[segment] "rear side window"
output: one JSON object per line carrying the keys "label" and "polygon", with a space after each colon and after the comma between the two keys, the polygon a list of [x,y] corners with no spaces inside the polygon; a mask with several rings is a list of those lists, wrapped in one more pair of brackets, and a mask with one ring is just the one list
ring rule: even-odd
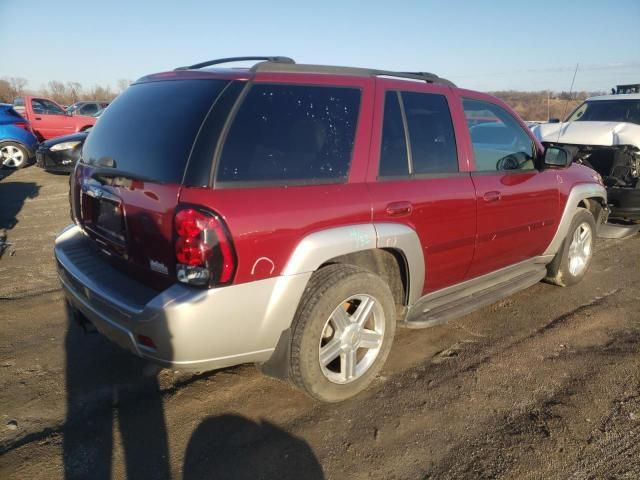
{"label": "rear side window", "polygon": [[98,110],[98,106],[99,105],[91,103],[93,104],[86,104],[81,107],[80,106],[79,113],[82,115],[90,115],[95,114]]}
{"label": "rear side window", "polygon": [[251,89],[244,100],[228,133],[217,167],[216,184],[289,184],[334,183],[346,180],[350,166],[361,94],[360,90],[355,88],[273,84],[256,84]]}
{"label": "rear side window", "polygon": [[181,183],[189,156],[200,127],[211,106],[228,82],[223,80],[180,80],[141,83],[133,85],[116,98],[104,112],[88,137],[83,149],[82,162],[98,166],[113,163],[113,167],[120,171],[165,183]]}
{"label": "rear side window", "polygon": [[446,98],[442,95],[411,92],[403,92],[402,95],[409,132],[413,170],[413,174],[425,174],[458,172],[458,163],[454,130]]}
{"label": "rear side window", "polygon": [[427,93],[387,91],[385,95],[385,104],[379,170],[379,177],[403,177],[425,174],[442,174],[459,172],[457,150],[454,130],[447,101],[444,95]]}

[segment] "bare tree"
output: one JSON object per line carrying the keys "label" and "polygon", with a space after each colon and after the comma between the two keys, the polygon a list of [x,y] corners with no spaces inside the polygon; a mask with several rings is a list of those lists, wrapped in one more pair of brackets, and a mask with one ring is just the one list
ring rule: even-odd
{"label": "bare tree", "polygon": [[11,103],[13,100],[13,91],[11,85],[8,81],[4,79],[0,79],[0,103]]}
{"label": "bare tree", "polygon": [[24,94],[24,91],[27,84],[28,83],[26,79],[21,77],[8,77],[7,79],[11,85],[13,92],[14,96],[20,96]]}
{"label": "bare tree", "polygon": [[0,82],[0,101],[12,103],[15,98],[24,94],[27,83],[26,79],[19,77],[4,77]]}
{"label": "bare tree", "polygon": [[78,82],[72,82],[70,80],[67,84],[67,91],[70,98],[70,103],[73,103],[77,102],[82,94],[82,85]]}
{"label": "bare tree", "polygon": [[58,103],[63,104],[67,104],[70,97],[68,94],[67,89],[64,83],[56,80],[52,80],[48,82],[47,87],[48,96],[52,99]]}
{"label": "bare tree", "polygon": [[119,79],[117,82],[117,86],[118,90],[120,93],[124,91],[132,82],[130,79]]}

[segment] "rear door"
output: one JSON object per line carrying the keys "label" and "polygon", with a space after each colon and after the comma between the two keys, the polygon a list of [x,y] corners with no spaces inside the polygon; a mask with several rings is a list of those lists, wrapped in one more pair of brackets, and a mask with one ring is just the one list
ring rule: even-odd
{"label": "rear door", "polygon": [[369,187],[372,197],[374,222],[404,223],[416,231],[422,245],[425,262],[425,282],[423,293],[436,290],[461,281],[467,272],[473,256],[476,228],[476,207],[474,187],[469,175],[464,145],[457,141],[454,126],[461,121],[459,109],[452,111],[450,107],[455,101],[447,87],[409,82],[379,79],[377,91],[369,177]]}
{"label": "rear door", "polygon": [[[478,219],[478,228],[475,254],[468,277],[479,276],[542,254],[554,235],[559,217],[559,197],[558,178],[554,170],[539,170],[542,153],[529,131],[508,109],[485,95],[465,91],[461,100],[470,127],[466,130],[463,141],[468,141],[472,151],[472,170],[471,177],[476,190]],[[476,122],[477,118],[492,119],[488,121]]]}
{"label": "rear door", "polygon": [[39,98],[31,98],[31,107],[33,114],[32,125],[33,129],[39,133],[44,139],[48,139],[72,133],[74,132],[74,125],[71,119],[62,108],[51,100]]}

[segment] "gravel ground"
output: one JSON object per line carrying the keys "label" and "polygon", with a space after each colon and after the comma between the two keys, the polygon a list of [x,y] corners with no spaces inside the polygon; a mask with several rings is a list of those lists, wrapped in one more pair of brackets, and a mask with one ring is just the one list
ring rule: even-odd
{"label": "gravel ground", "polygon": [[51,248],[54,235],[68,222],[67,177],[49,175],[33,166],[0,179],[0,239],[8,243],[0,259],[0,479],[121,479],[205,478],[406,479],[459,478],[640,479],[640,238],[600,241],[590,273],[581,284],[567,290],[542,283],[509,298],[443,326],[422,330],[400,330],[386,367],[372,387],[356,398],[338,405],[319,405],[284,383],[261,375],[250,365],[197,375],[159,370],[110,344],[98,335],[87,335],[69,322],[55,277]]}

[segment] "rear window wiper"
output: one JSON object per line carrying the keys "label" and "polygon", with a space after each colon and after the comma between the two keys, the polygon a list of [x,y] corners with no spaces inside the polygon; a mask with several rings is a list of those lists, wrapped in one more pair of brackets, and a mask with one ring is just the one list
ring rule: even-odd
{"label": "rear window wiper", "polygon": [[138,181],[160,183],[164,183],[150,177],[136,173],[113,169],[111,168],[97,167],[92,173],[90,177],[98,181],[102,184],[106,184],[114,186],[130,186],[132,181]]}

